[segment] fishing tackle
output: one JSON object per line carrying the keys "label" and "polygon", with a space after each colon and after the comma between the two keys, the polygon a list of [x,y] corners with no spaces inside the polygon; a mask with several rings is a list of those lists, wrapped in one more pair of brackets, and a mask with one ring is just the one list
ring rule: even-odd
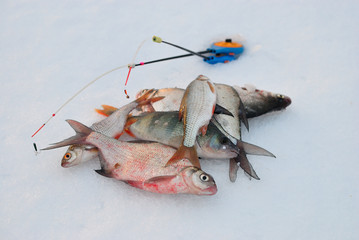
{"label": "fishing tackle", "polygon": [[[190,54],[181,55],[167,58],[160,59],[148,62],[143,62],[139,64],[136,64],[132,67],[136,66],[148,64],[163,61],[175,59],[185,57],[196,55],[203,58],[204,61],[210,64],[223,63],[227,63],[237,59],[241,53],[243,53],[244,49],[243,45],[239,43],[233,42],[232,43],[232,39],[227,39],[221,42],[216,42],[211,45],[211,47],[204,51],[196,52],[187,49],[177,45],[168,42],[161,39],[160,37],[154,36],[153,41],[157,43],[164,43],[175,47],[181,49],[190,53]],[[212,54],[210,55],[204,55],[202,54]]]}
{"label": "fishing tackle", "polygon": [[[129,64],[128,66],[129,70],[127,76],[125,86],[126,87],[132,69],[137,66],[142,66],[148,64],[155,63],[163,61],[171,60],[195,55],[203,58],[204,62],[211,64],[223,63],[227,63],[237,59],[241,53],[243,53],[244,49],[242,44],[234,42],[233,43],[231,38],[221,42],[216,42],[211,45],[211,47],[204,51],[196,52],[163,40],[157,36],[153,36],[152,41],[158,43],[164,43],[171,46],[178,48],[187,52],[189,52],[189,54],[180,55],[171,57],[154,60],[146,62],[142,62],[135,64]],[[204,54],[211,54],[209,55],[202,55]],[[126,94],[127,99],[128,95]]]}
{"label": "fishing tackle", "polygon": [[[102,74],[94,79],[82,88],[71,97],[52,114],[47,121],[40,126],[40,128],[30,137],[33,137],[63,108],[71,101],[83,91],[88,87],[101,78],[113,72],[126,67],[127,66],[129,69],[125,84],[126,88],[131,71],[134,67],[164,61],[176,59],[195,55],[201,57],[206,62],[210,64],[223,63],[227,63],[231,61],[236,60],[239,56],[244,50],[243,45],[239,43],[234,42],[230,39],[226,39],[225,41],[213,43],[210,48],[204,51],[196,52],[187,49],[182,47],[168,42],[161,39],[160,37],[155,36],[151,39],[157,43],[164,43],[183,50],[190,53],[186,54],[154,60],[146,62],[141,62],[137,64],[133,63],[141,47],[142,47],[146,40],[141,43],[138,48],[130,64],[118,67],[110,70]],[[125,90],[126,98],[129,98],[129,96],[126,89]]]}

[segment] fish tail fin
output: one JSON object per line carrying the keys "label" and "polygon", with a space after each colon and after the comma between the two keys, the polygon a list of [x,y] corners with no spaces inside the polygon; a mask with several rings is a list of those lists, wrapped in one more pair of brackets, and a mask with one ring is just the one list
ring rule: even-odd
{"label": "fish tail fin", "polygon": [[144,106],[149,106],[151,110],[152,109],[154,110],[151,104],[158,101],[162,100],[164,97],[165,96],[154,97],[156,90],[154,89],[150,89],[152,90],[149,90],[144,94],[135,100],[138,103],[137,108],[140,108]]}
{"label": "fish tail fin", "polygon": [[101,105],[103,109],[95,109],[95,111],[101,115],[108,117],[110,115],[118,109],[112,106],[106,105]]}
{"label": "fish tail fin", "polygon": [[256,145],[241,141],[238,141],[237,144],[240,149],[243,149],[246,154],[252,155],[256,155],[267,156],[276,158],[276,156],[267,150]]}
{"label": "fish tail fin", "polygon": [[52,146],[42,149],[40,150],[48,150],[58,148],[75,144],[89,144],[86,140],[87,136],[93,132],[93,130],[82,124],[74,120],[66,120],[73,129],[75,130],[76,134],[76,135],[66,139],[57,143],[51,144]]}
{"label": "fish tail fin", "polygon": [[260,179],[253,168],[247,157],[245,152],[243,151],[241,151],[239,155],[237,157],[236,161],[240,163],[240,167],[251,177],[252,177],[257,180],[261,180]]}
{"label": "fish tail fin", "polygon": [[200,164],[196,150],[194,146],[190,147],[187,147],[182,144],[178,149],[176,152],[166,164],[166,167],[175,163],[185,158],[189,159],[193,166],[200,168]]}

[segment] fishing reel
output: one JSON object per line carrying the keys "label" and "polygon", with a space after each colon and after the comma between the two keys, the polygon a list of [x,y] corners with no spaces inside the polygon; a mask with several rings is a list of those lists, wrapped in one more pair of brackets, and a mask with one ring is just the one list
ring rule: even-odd
{"label": "fishing reel", "polygon": [[210,56],[203,60],[206,62],[210,64],[223,63],[227,63],[229,62],[237,59],[241,53],[243,53],[244,49],[242,44],[234,42],[232,42],[232,39],[226,39],[225,41],[213,43],[211,47],[206,50],[216,55]]}
{"label": "fishing reel", "polygon": [[[183,55],[162,59],[156,60],[156,62],[174,59],[184,57],[195,55],[202,57],[204,61],[210,64],[223,63],[227,63],[237,59],[244,50],[244,48],[242,44],[236,42],[232,42],[232,39],[226,39],[225,41],[213,43],[210,48],[205,51],[195,52],[179,46],[162,40],[160,37],[154,36],[152,41],[159,43],[164,43],[176,47],[185,51],[189,52],[190,54]],[[210,55],[202,55],[204,54],[212,54]]]}

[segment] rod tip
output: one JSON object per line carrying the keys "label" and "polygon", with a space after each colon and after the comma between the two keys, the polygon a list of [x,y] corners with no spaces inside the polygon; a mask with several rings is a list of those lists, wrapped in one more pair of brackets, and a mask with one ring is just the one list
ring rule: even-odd
{"label": "rod tip", "polygon": [[157,36],[153,36],[152,40],[155,42],[160,43],[162,42],[162,39],[161,38]]}

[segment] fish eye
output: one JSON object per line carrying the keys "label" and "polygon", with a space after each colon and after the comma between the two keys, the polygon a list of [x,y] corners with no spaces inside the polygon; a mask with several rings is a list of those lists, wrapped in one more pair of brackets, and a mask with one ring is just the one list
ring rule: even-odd
{"label": "fish eye", "polygon": [[205,182],[209,181],[209,179],[210,179],[208,175],[204,174],[201,174],[200,177],[201,180]]}
{"label": "fish eye", "polygon": [[277,94],[277,98],[285,99],[284,98],[284,96],[280,94]]}
{"label": "fish eye", "polygon": [[70,153],[66,153],[64,156],[65,159],[67,160],[71,158],[72,156],[72,154]]}
{"label": "fish eye", "polygon": [[63,157],[63,160],[67,161],[67,162],[75,160],[76,156],[75,152],[71,151],[68,151],[68,153],[67,151]]}
{"label": "fish eye", "polygon": [[220,139],[220,143],[224,145],[224,144],[228,144],[229,143],[229,139],[226,137],[224,137]]}

